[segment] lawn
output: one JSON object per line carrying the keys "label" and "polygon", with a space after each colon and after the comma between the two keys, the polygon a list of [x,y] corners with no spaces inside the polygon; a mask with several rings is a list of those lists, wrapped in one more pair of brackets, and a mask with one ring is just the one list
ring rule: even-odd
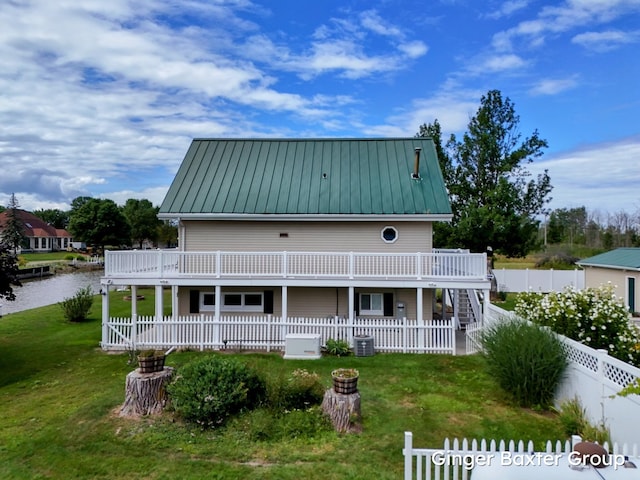
{"label": "lawn", "polygon": [[[565,438],[555,414],[521,409],[511,404],[484,370],[483,358],[476,356],[377,354],[372,357],[324,358],[315,361],[283,360],[281,355],[239,352],[234,355],[271,374],[303,368],[319,373],[329,387],[331,370],[337,367],[354,367],[360,370],[359,390],[362,396],[363,433],[342,436],[331,431],[299,433],[278,441],[254,439],[259,416],[244,416],[217,430],[204,430],[184,424],[167,412],[162,416],[137,420],[119,418],[116,411],[124,399],[124,378],[131,369],[127,354],[106,354],[98,348],[101,327],[99,296],[87,323],[67,324],[56,305],[4,316],[0,321],[0,459],[0,477],[4,479],[142,478],[147,479],[189,478],[194,479],[401,479],[403,468],[403,431],[413,431],[415,447],[440,448],[445,437],[511,439],[532,438],[540,449],[544,440]],[[122,300],[122,292],[111,292],[112,315],[128,315],[130,304]],[[178,368],[202,352],[177,352],[167,357],[167,364]],[[139,314],[152,313],[153,301],[139,303]],[[142,293],[151,298],[152,289]]]}

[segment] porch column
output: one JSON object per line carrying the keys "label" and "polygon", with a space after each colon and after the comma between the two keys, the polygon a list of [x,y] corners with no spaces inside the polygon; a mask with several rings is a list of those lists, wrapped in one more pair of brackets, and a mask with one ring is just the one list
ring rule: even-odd
{"label": "porch column", "polygon": [[456,328],[459,328],[461,324],[460,325],[459,312],[459,291],[458,289],[454,289],[453,302],[452,300],[453,314],[454,319],[455,317],[455,322]]}
{"label": "porch column", "polygon": [[418,286],[417,291],[417,298],[416,302],[417,310],[417,319],[419,323],[424,324],[423,303],[423,288]]}
{"label": "porch column", "polygon": [[441,301],[442,310],[441,314],[443,319],[447,318],[446,317],[446,313],[447,299],[448,291],[445,287],[442,290],[442,303]]}
{"label": "porch column", "polygon": [[420,351],[424,351],[425,345],[425,337],[426,329],[422,329],[421,327],[425,326],[424,316],[423,311],[423,288],[419,287],[418,286],[416,294],[417,294],[416,301],[417,314],[416,325],[418,329],[418,347]]}
{"label": "porch column", "polygon": [[216,284],[215,289],[215,307],[214,311],[215,321],[218,322],[220,321],[221,305],[222,301],[221,294],[221,286]]}
{"label": "porch column", "polygon": [[162,321],[163,315],[163,288],[160,284],[155,287],[155,311],[156,321]]}
{"label": "porch column", "polygon": [[483,309],[482,314],[480,320],[480,324],[481,326],[486,325],[486,324],[485,320],[489,310],[490,298],[490,291],[491,290],[487,289],[483,291]]}
{"label": "porch column", "polygon": [[172,285],[171,288],[171,303],[172,315],[172,319],[176,320],[178,317],[178,286],[176,285]]}
{"label": "porch column", "polygon": [[108,335],[109,329],[108,325],[109,321],[109,285],[101,285],[102,313],[102,349],[105,350],[108,348]]}
{"label": "porch column", "polygon": [[282,322],[286,322],[288,318],[288,287],[286,286],[282,286],[281,288],[282,300],[282,305],[281,307],[282,311]]}
{"label": "porch column", "polygon": [[349,318],[349,324],[353,324],[354,320],[355,306],[355,300],[354,287],[350,286],[348,288],[348,296]]}
{"label": "porch column", "polygon": [[137,286],[132,284],[131,289],[131,314],[132,318],[137,318]]}

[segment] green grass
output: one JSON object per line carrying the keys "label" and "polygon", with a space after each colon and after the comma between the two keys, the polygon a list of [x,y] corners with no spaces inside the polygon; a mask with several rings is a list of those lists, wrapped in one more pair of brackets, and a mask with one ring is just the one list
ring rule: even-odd
{"label": "green grass", "polygon": [[[360,371],[359,389],[362,396],[363,433],[354,435],[339,435],[331,431],[274,441],[252,441],[246,426],[260,417],[250,416],[233,421],[225,429],[203,431],[174,419],[170,412],[158,417],[135,420],[119,418],[116,411],[123,401],[125,377],[131,369],[127,354],[107,354],[98,349],[101,329],[99,297],[97,297],[87,323],[67,324],[58,305],[7,315],[0,320],[0,459],[0,479],[116,479],[123,478],[166,479],[398,479],[403,472],[403,431],[413,431],[415,446],[441,448],[444,437],[512,439],[532,439],[540,445],[547,439],[564,439],[562,427],[554,414],[521,409],[511,404],[486,372],[483,358],[476,356],[377,354],[372,357],[326,357],[316,361],[284,360],[279,354],[236,353],[240,358],[273,374],[303,368],[319,373],[329,387],[331,370],[339,367],[356,368]],[[123,292],[111,292],[111,314],[128,316],[131,303],[123,301]],[[167,365],[179,367],[202,353],[176,352],[167,357]],[[148,299],[137,304],[140,315],[153,312],[153,290],[140,292]]]}

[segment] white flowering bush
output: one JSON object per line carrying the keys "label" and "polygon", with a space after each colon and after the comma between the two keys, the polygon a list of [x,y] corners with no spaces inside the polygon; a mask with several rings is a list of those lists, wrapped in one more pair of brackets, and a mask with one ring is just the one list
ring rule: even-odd
{"label": "white flowering bush", "polygon": [[580,290],[569,288],[562,291],[545,294],[532,292],[522,293],[516,299],[515,313],[519,316],[540,325],[548,326],[554,331],[596,349],[606,349],[610,355],[636,366],[640,364],[640,331],[629,322],[629,313],[623,302],[615,294],[611,283],[599,287]]}

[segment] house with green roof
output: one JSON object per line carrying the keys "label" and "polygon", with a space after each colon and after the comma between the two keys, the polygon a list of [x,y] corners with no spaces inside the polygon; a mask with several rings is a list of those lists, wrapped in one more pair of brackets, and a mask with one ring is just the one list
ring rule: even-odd
{"label": "house with green roof", "polygon": [[[201,331],[219,331],[197,341],[209,349],[233,343],[262,346],[266,340],[283,343],[282,332],[318,332],[323,338],[342,336],[352,342],[357,334],[377,332],[376,344],[382,349],[404,335],[404,351],[427,346],[435,334],[424,326],[440,315],[435,309],[436,292],[450,299],[464,297],[474,321],[480,319],[490,290],[485,252],[440,251],[433,244],[433,223],[452,220],[452,212],[432,138],[337,139],[195,139],[190,146],[160,208],[159,217],[178,226],[178,250],[106,252],[103,287],[153,285],[159,292],[166,287],[172,289],[172,318],[162,320],[161,294],[156,295],[156,318],[150,321],[157,332],[161,322],[187,322],[191,319],[206,319]],[[103,348],[116,348],[122,344],[123,331],[109,325],[108,296],[103,299]],[[262,325],[261,334],[229,328],[220,334],[221,324],[233,317]],[[169,346],[179,342],[163,336],[158,342]],[[131,317],[136,317],[134,300]],[[460,303],[451,301],[455,311]]]}
{"label": "house with green roof", "polygon": [[581,260],[577,264],[585,270],[585,287],[597,287],[605,283],[612,283],[615,289],[615,293],[618,297],[623,298],[630,311],[635,312],[640,310],[640,248],[620,248]]}

